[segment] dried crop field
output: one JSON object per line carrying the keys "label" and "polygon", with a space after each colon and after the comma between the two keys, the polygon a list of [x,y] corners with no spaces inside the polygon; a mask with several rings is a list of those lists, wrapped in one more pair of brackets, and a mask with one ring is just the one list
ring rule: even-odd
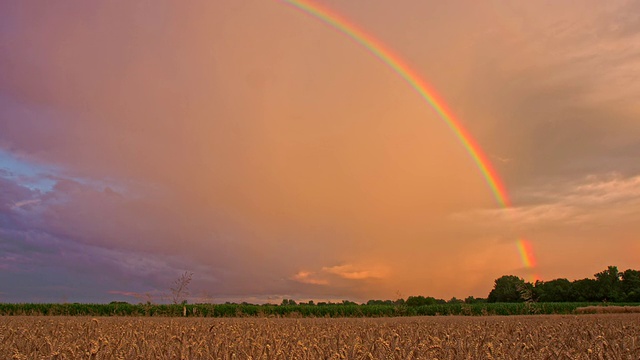
{"label": "dried crop field", "polygon": [[0,317],[0,358],[5,359],[494,359],[640,359],[640,314],[590,314],[586,315],[560,315],[464,317],[352,318],[339,319],[309,318],[214,318],[56,317]]}

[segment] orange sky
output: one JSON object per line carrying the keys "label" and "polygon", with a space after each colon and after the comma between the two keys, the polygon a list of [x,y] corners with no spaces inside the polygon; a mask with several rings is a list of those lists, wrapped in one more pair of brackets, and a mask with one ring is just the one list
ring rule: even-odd
{"label": "orange sky", "polygon": [[[415,1],[393,2],[319,1],[389,47],[438,92],[481,147],[504,181],[514,206],[505,210],[497,204],[474,162],[441,118],[391,69],[342,33],[280,1],[128,2],[25,4],[0,4],[0,257],[1,301],[109,301],[125,294],[151,293],[158,301],[183,270],[193,271],[192,298],[280,302],[281,298],[361,301],[421,295],[443,298],[487,295],[497,277],[508,274],[545,279],[590,277],[608,265],[639,269],[640,135],[637,74],[640,67],[640,8],[634,2],[535,2]],[[515,243],[522,238],[529,240],[537,261],[533,270],[524,265]]]}

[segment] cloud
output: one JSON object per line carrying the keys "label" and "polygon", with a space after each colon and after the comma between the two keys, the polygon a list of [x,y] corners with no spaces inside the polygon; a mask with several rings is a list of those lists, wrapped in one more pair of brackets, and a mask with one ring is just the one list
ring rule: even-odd
{"label": "cloud", "polygon": [[472,133],[480,135],[480,142],[492,159],[507,158],[513,161],[494,163],[510,189],[544,183],[561,177],[569,180],[595,173],[619,171],[632,174],[640,172],[640,166],[636,160],[640,153],[640,146],[637,135],[640,129],[637,120],[638,109],[635,99],[640,88],[635,80],[640,64],[640,34],[631,32],[620,33],[617,28],[629,26],[637,27],[637,20],[629,15],[628,5],[622,2],[614,4],[595,3],[577,18],[574,6],[566,5],[558,6],[551,17],[541,16],[539,3],[511,9],[509,16],[514,28],[500,29],[500,22],[496,22],[498,34],[508,30],[511,36],[496,36],[495,32],[480,38],[471,67],[469,80],[462,90],[482,97],[482,101],[471,101],[464,106],[465,118],[476,119],[470,125]]}
{"label": "cloud", "polygon": [[311,272],[305,271],[299,271],[299,272],[295,274],[292,278],[292,280],[302,283],[306,284],[319,285],[329,285],[329,281],[325,279],[319,279],[314,277],[315,274]]}
{"label": "cloud", "polygon": [[388,269],[380,267],[373,269],[365,269],[359,268],[351,264],[346,264],[342,265],[328,266],[321,267],[318,272],[306,271],[299,271],[290,278],[297,282],[306,284],[319,285],[348,286],[342,281],[346,280],[351,282],[356,281],[379,280],[387,278],[389,273]]}
{"label": "cloud", "polygon": [[339,265],[328,267],[323,267],[322,271],[326,273],[336,275],[342,278],[350,280],[382,279],[387,277],[386,271],[378,270],[364,270],[358,269],[354,266],[350,264],[346,264],[344,265]]}
{"label": "cloud", "polygon": [[365,282],[373,280],[381,280],[387,278],[389,273],[388,269],[380,267],[373,269],[365,269],[357,267],[351,264],[343,264],[345,265],[325,266],[321,267],[319,271],[315,272],[309,271],[299,271],[290,278],[298,283],[317,285],[330,286],[337,288],[347,287],[355,281],[360,282]]}
{"label": "cloud", "polygon": [[42,200],[40,199],[32,199],[30,200],[24,200],[16,202],[13,206],[13,208],[19,208],[39,203]]}
{"label": "cloud", "polygon": [[630,177],[625,177],[617,172],[603,176],[589,176],[583,184],[579,184],[575,189],[568,197],[569,202],[587,205],[593,205],[612,206],[621,202],[638,202],[640,198],[640,176]]}
{"label": "cloud", "polygon": [[510,208],[498,209],[474,210],[469,212],[453,214],[452,218],[490,227],[502,227],[521,230],[542,227],[560,226],[567,227],[588,227],[594,224],[603,222],[612,223],[623,221],[630,221],[640,214],[640,175],[634,176],[625,176],[619,173],[608,173],[597,175],[590,175],[579,181],[559,181],[542,187],[530,188],[517,195],[527,202]]}

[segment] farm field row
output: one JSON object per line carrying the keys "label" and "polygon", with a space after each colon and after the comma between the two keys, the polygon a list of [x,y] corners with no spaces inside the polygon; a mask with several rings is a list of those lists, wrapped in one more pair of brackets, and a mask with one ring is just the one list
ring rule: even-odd
{"label": "farm field row", "polygon": [[0,303],[0,315],[42,315],[73,316],[157,316],[222,317],[272,317],[383,317],[441,315],[517,315],[540,314],[572,314],[585,308],[594,313],[617,309],[626,312],[640,311],[638,304],[611,303],[510,303],[440,304],[416,306],[396,305],[340,304],[318,305],[277,305],[267,304],[263,305],[241,304],[204,304],[170,305],[115,303],[107,304],[6,304]]}
{"label": "farm field row", "polygon": [[640,359],[640,314],[608,314],[464,317],[458,316],[432,317],[312,319],[272,318],[220,318],[48,317],[16,316],[0,318],[0,357],[16,359],[307,359],[588,359]]}

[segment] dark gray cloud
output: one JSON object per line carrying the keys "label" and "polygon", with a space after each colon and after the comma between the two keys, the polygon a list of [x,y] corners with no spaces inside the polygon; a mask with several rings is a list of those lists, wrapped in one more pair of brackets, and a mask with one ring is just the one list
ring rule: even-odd
{"label": "dark gray cloud", "polygon": [[[485,142],[487,151],[509,161],[499,166],[512,188],[559,177],[567,178],[614,171],[636,173],[640,171],[636,159],[640,152],[637,141],[640,130],[637,121],[637,109],[634,104],[640,89],[634,80],[640,68],[639,36],[632,32],[619,33],[617,29],[632,25],[637,18],[624,16],[625,7],[610,9],[597,6],[592,9],[582,12],[582,16],[563,16],[551,27],[533,26],[527,29],[537,31],[518,33],[520,47],[509,48],[514,44],[486,39],[477,49],[477,60],[469,86],[469,94],[481,94],[482,99],[466,112],[491,117],[493,124],[491,135],[492,142]],[[540,17],[528,19],[535,24],[545,24]]]}

